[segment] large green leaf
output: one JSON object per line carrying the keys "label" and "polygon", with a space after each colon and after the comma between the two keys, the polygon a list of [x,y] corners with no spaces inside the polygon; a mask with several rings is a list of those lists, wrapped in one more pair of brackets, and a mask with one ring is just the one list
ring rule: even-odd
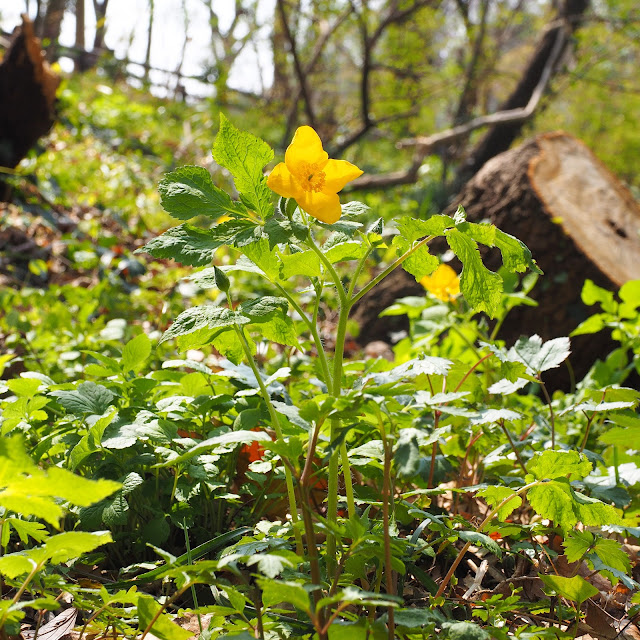
{"label": "large green leaf", "polygon": [[239,130],[232,125],[224,115],[220,113],[220,128],[213,147],[213,156],[216,162],[230,171],[242,200],[248,207],[266,219],[274,212],[271,202],[272,193],[267,186],[262,170],[274,157],[273,151],[265,142],[250,134]]}
{"label": "large green leaf", "polygon": [[189,334],[202,329],[216,329],[249,323],[249,319],[225,307],[220,307],[212,305],[203,305],[190,308],[186,310],[179,315],[171,326],[163,335],[160,341],[161,343],[172,338]]}
{"label": "large green leaf", "polygon": [[568,337],[561,337],[553,339],[543,343],[542,339],[537,334],[530,337],[521,337],[509,351],[508,355],[511,360],[515,360],[524,363],[533,373],[540,373],[552,368],[556,368],[570,355],[570,341]]}
{"label": "large green leaf", "polygon": [[280,603],[288,603],[300,610],[309,613],[310,611],[310,604],[309,595],[302,585],[294,582],[287,582],[264,578],[257,580],[262,590],[262,595],[263,605],[268,608]]}
{"label": "large green leaf", "polygon": [[123,349],[121,364],[122,370],[126,373],[130,371],[138,372],[142,367],[151,353],[151,342],[146,334],[141,333],[126,344]]}
{"label": "large green leaf", "polygon": [[184,224],[172,228],[149,242],[135,253],[145,252],[158,259],[172,259],[182,264],[190,266],[204,266],[211,262],[217,249],[224,244],[219,238],[215,238],[210,231],[206,231]]}
{"label": "large green leaf", "polygon": [[528,466],[528,471],[534,475],[537,479],[553,479],[573,475],[572,480],[581,479],[590,474],[592,470],[592,466],[586,456],[574,450],[561,451],[559,450],[547,450],[534,456]]}
{"label": "large green leaf", "polygon": [[245,214],[246,210],[240,203],[232,201],[229,195],[214,185],[208,170],[202,167],[194,166],[183,166],[165,175],[158,185],[158,189],[161,196],[161,203],[164,209],[174,217],[181,220],[188,220],[199,215],[204,215],[214,219],[230,214]]}
{"label": "large green leaf", "polygon": [[186,640],[194,635],[193,632],[186,630],[174,623],[168,615],[160,612],[162,608],[153,597],[141,593],[138,599],[138,609],[139,627],[140,631],[147,629],[152,622],[151,630],[151,634],[155,637],[161,640]]}
{"label": "large green leaf", "polygon": [[539,576],[547,588],[553,592],[579,605],[586,600],[600,593],[597,588],[589,583],[580,576],[566,577],[554,575],[545,575],[539,574]]}
{"label": "large green leaf", "polygon": [[504,486],[488,486],[478,491],[476,495],[484,498],[491,507],[495,508],[509,498],[509,500],[498,510],[497,515],[498,519],[503,521],[516,509],[522,504],[522,498],[511,488]]}
{"label": "large green leaf", "polygon": [[477,311],[485,311],[492,317],[496,314],[500,303],[503,286],[502,278],[498,274],[491,271],[484,266],[475,239],[457,229],[447,229],[446,236],[448,244],[463,264],[463,268],[460,278],[460,287],[466,301]]}
{"label": "large green leaf", "polygon": [[116,397],[114,393],[105,387],[90,381],[80,383],[76,390],[61,390],[49,392],[51,396],[56,397],[58,402],[68,411],[76,415],[90,414],[101,415],[112,405]]}

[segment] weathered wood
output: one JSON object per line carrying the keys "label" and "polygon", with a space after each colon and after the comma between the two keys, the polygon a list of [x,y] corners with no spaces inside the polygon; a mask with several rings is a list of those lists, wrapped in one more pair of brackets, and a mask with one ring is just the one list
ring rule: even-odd
{"label": "weathered wood", "polygon": [[[518,307],[510,313],[498,336],[510,347],[520,335],[540,334],[545,340],[568,334],[594,311],[581,303],[581,291],[586,278],[612,291],[628,280],[640,278],[640,208],[628,191],[583,144],[568,134],[557,132],[539,136],[490,160],[466,185],[444,213],[452,214],[462,204],[470,221],[487,220],[526,243],[544,274],[530,295],[538,301],[538,307]],[[406,273],[398,271],[389,278],[385,288],[364,299],[353,316],[361,325],[360,343],[365,344],[371,340],[388,338],[389,329],[386,318],[376,319],[379,312],[400,296],[422,294],[422,287]],[[579,378],[598,357],[603,359],[614,346],[606,334],[574,338],[571,365]],[[497,271],[501,263],[499,251],[489,250],[482,253],[488,267]],[[563,384],[567,379],[566,371],[556,376],[556,384]],[[433,246],[434,252],[447,250],[443,242]]]}
{"label": "weathered wood", "polygon": [[0,167],[15,168],[39,138],[50,130],[55,120],[55,109],[56,91],[60,80],[44,59],[44,55],[39,40],[35,37],[32,22],[24,15],[23,21],[0,65]]}

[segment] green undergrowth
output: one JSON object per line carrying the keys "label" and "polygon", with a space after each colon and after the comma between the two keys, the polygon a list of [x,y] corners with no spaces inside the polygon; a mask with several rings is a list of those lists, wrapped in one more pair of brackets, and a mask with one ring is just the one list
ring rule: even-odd
{"label": "green undergrowth", "polygon": [[[568,392],[547,392],[544,374],[570,360],[571,336],[543,342],[536,334],[505,346],[498,329],[512,307],[533,303],[526,294],[541,275],[525,244],[490,225],[469,223],[461,209],[453,216],[382,215],[358,202],[343,203],[341,219],[330,226],[313,219],[291,199],[273,197],[262,171],[274,159],[271,147],[222,118],[213,151],[216,169],[174,162],[172,150],[149,139],[135,142],[132,188],[142,195],[165,166],[156,202],[175,226],[141,244],[132,241],[121,256],[93,229],[75,266],[95,279],[87,290],[74,283],[0,291],[1,370],[0,469],[0,635],[16,635],[22,622],[34,627],[64,600],[77,610],[76,628],[87,636],[188,639],[182,620],[196,618],[201,638],[426,638],[573,638],[584,623],[586,602],[595,602],[603,583],[633,593],[629,618],[636,614],[638,595],[630,557],[622,543],[639,540],[639,391],[624,385],[630,374],[640,371],[640,282],[628,282],[615,295],[586,282],[582,296],[595,312],[575,333],[611,332],[619,347]],[[394,359],[370,358],[348,346],[350,308],[397,267],[420,279],[437,271],[442,257],[429,253],[430,240],[441,235],[463,264],[458,295],[403,298],[384,313],[409,315],[412,329],[394,348]],[[71,115],[62,136],[88,137],[105,152],[119,132],[118,99],[105,91],[105,104],[78,129]],[[154,197],[147,195],[135,205],[118,204],[126,182],[109,192],[85,178],[88,197],[121,209],[135,237]],[[499,248],[504,266],[496,274],[481,264],[479,245]],[[56,181],[73,192],[81,174],[73,169]],[[131,122],[147,122],[153,102],[136,107]],[[239,198],[228,196],[221,167],[233,178]],[[532,597],[521,585],[523,576],[536,581],[538,597]],[[181,140],[180,123],[167,118],[169,133]],[[484,564],[494,570],[476,581]]]}

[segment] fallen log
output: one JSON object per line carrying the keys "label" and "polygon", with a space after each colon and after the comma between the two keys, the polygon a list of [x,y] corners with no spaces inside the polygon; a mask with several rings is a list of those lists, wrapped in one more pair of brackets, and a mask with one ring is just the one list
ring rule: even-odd
{"label": "fallen log", "polygon": [[[44,54],[39,41],[34,34],[33,25],[26,15],[22,15],[23,22],[17,31],[10,46],[0,64],[0,166],[11,169],[15,168],[37,141],[52,128],[56,116],[55,107],[56,93],[60,80],[44,59]],[[0,200],[5,190],[0,183]]]}
{"label": "fallen log", "polygon": [[[538,307],[518,307],[510,313],[498,336],[510,347],[520,335],[538,334],[545,340],[568,334],[597,309],[582,304],[581,291],[586,278],[609,290],[615,290],[626,281],[640,278],[640,208],[626,188],[619,182],[584,144],[569,134],[556,132],[538,136],[511,150],[494,157],[467,183],[444,213],[452,214],[460,204],[465,208],[469,221],[488,221],[525,242],[544,273],[530,295],[538,302]],[[387,279],[386,287],[364,298],[353,314],[362,329],[358,341],[363,345],[373,340],[388,339],[389,332],[398,330],[398,324],[389,326],[387,318],[378,318],[378,314],[398,297],[423,294],[422,286],[400,269]],[[592,336],[575,337],[572,341],[571,365],[578,379],[584,375],[597,358],[604,358],[614,346],[610,338],[603,333]],[[496,250],[484,251],[485,264],[494,271],[500,267],[500,255]],[[567,370],[554,375],[554,386],[567,386]],[[447,250],[443,242],[432,247],[434,252]]]}

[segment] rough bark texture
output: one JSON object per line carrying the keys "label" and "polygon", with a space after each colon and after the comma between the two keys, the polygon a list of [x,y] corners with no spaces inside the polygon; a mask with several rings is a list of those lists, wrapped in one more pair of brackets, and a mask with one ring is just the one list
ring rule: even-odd
{"label": "rough bark texture", "polygon": [[23,23],[0,65],[0,166],[15,168],[39,138],[50,130],[55,120],[55,109],[56,91],[59,84],[59,79],[46,62],[39,41],[34,35],[33,24],[23,15]]}
{"label": "rough bark texture", "polygon": [[[539,307],[519,307],[510,313],[498,336],[510,347],[520,335],[540,334],[544,340],[568,334],[595,310],[581,303],[581,292],[584,281],[589,278],[599,286],[614,290],[627,280],[640,278],[640,208],[625,188],[606,169],[584,145],[569,135],[560,132],[537,137],[489,161],[463,189],[445,213],[452,214],[460,204],[465,207],[469,221],[488,220],[502,230],[524,240],[544,273],[530,296],[539,302]],[[399,270],[388,278],[384,288],[365,298],[353,315],[363,328],[359,339],[363,345],[372,340],[388,338],[389,333],[401,327],[386,324],[387,318],[377,319],[377,314],[397,297],[423,294],[422,287],[408,274]],[[614,346],[605,334],[573,338],[571,364],[579,380],[597,358],[604,358]],[[501,262],[498,251],[483,251],[485,263],[492,270],[499,269]],[[550,374],[553,386],[566,386],[568,379],[566,369]],[[432,247],[433,252],[446,250],[446,245],[442,243]]]}

